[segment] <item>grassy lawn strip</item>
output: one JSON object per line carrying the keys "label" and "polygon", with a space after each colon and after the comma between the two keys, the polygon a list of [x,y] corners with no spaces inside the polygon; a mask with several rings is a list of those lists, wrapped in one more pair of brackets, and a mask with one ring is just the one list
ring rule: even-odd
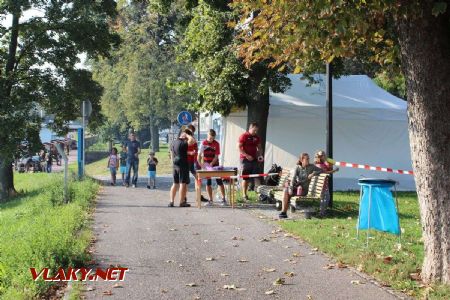
{"label": "grassy lawn strip", "polygon": [[[168,144],[160,144],[160,151],[155,153],[155,157],[157,158],[159,162],[157,168],[157,174],[172,174],[172,163],[169,157],[168,148]],[[107,168],[107,163],[108,159],[106,158],[86,165],[86,173],[91,176],[107,176],[111,174]],[[147,161],[149,149],[142,149],[139,162],[139,176],[147,176]],[[118,174],[118,179],[121,179],[120,174]],[[118,148],[119,152],[122,150]]]}
{"label": "grassy lawn strip", "polygon": [[21,191],[20,195],[11,201],[0,206],[0,299],[29,299],[45,294],[51,284],[42,280],[33,282],[29,268],[34,267],[39,270],[46,267],[56,270],[60,267],[77,266],[82,266],[89,258],[86,250],[90,243],[91,235],[88,225],[89,214],[92,207],[93,199],[99,188],[98,184],[91,180],[71,182],[69,188],[71,199],[70,204],[63,204],[63,187],[62,174],[57,174],[35,173],[37,174],[15,174],[16,188]]}
{"label": "grassy lawn strip", "polygon": [[402,233],[401,246],[396,235],[372,231],[368,246],[366,249],[366,231],[360,232],[360,236],[357,240],[356,226],[359,204],[359,193],[340,192],[335,194],[333,203],[334,209],[326,219],[320,219],[281,221],[280,224],[282,228],[298,236],[321,251],[333,257],[338,261],[352,266],[361,271],[371,275],[384,284],[414,297],[422,297],[426,295],[431,299],[450,299],[450,289],[441,286],[425,287],[418,282],[411,279],[411,274],[419,272],[423,261],[424,254],[419,212],[416,193],[399,193],[400,224]]}

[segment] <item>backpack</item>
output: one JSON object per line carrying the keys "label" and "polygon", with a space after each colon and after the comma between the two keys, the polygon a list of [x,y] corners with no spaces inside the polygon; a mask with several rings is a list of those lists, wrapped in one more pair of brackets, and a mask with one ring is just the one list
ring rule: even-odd
{"label": "backpack", "polygon": [[[267,176],[265,180],[265,185],[272,186],[277,186],[278,184],[280,179],[280,175],[278,174],[276,175]],[[282,170],[282,168],[276,164],[273,164],[271,168],[269,169],[268,173],[280,173]]]}

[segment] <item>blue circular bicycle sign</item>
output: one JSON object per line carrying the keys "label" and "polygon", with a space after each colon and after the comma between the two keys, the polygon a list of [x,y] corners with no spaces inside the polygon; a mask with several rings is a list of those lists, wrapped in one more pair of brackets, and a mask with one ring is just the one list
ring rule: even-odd
{"label": "blue circular bicycle sign", "polygon": [[187,125],[191,123],[192,121],[192,116],[189,112],[185,111],[183,111],[179,113],[177,119],[179,124],[182,125]]}

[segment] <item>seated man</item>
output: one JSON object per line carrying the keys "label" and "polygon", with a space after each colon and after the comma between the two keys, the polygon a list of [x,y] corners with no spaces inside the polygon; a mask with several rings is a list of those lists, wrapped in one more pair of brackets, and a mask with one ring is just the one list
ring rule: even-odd
{"label": "seated man", "polygon": [[279,219],[287,218],[287,212],[289,205],[289,200],[293,195],[304,196],[308,193],[308,189],[310,181],[312,177],[322,173],[322,170],[314,165],[309,163],[309,155],[306,153],[302,153],[297,164],[294,175],[288,187],[287,186],[284,190],[283,196],[282,211],[279,215]]}

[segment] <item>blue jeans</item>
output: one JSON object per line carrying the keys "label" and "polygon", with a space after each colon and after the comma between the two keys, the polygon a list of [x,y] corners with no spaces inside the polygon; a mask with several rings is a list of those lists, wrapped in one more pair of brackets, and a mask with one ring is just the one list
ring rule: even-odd
{"label": "blue jeans", "polygon": [[138,176],[138,172],[139,160],[130,160],[132,161],[127,161],[127,169],[126,184],[130,184],[131,170],[133,170],[132,184],[136,185],[137,184]]}

